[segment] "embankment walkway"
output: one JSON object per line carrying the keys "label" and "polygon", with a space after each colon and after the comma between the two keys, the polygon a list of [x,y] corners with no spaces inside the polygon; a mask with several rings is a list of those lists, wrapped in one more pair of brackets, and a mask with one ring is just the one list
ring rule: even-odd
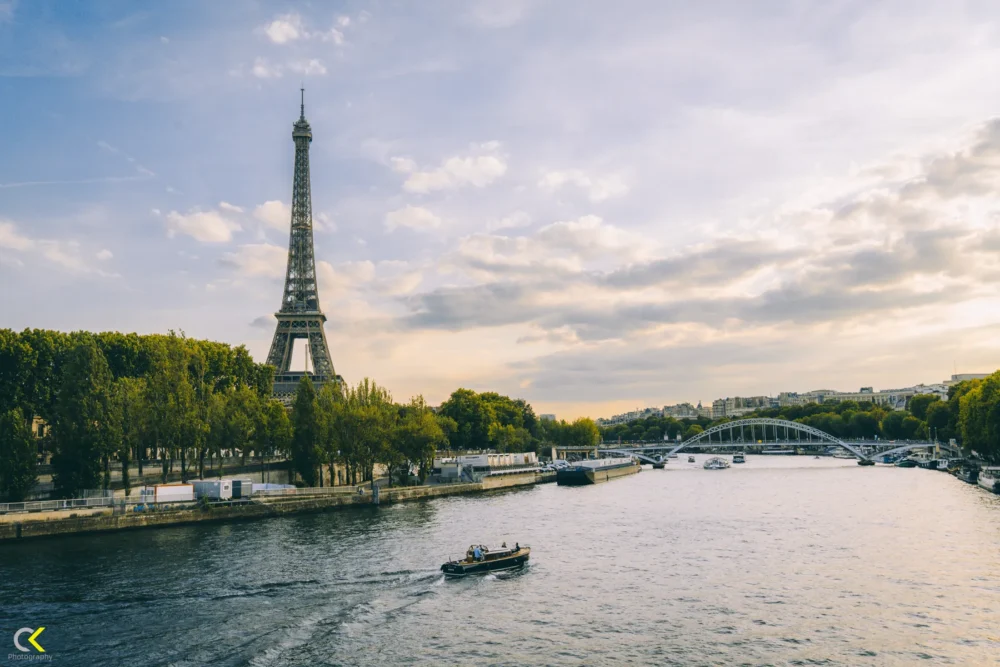
{"label": "embankment walkway", "polygon": [[[65,510],[39,513],[11,514],[0,516],[0,542],[11,540],[189,524],[208,522],[255,519],[299,513],[319,512],[339,508],[374,504],[371,492],[363,494],[341,493],[336,494],[253,497],[250,502],[206,508],[192,507],[151,512],[114,513],[110,508]],[[498,489],[530,485],[550,481],[554,473],[532,473],[513,474],[484,478],[483,482],[379,489],[378,505],[454,495],[481,493]]]}

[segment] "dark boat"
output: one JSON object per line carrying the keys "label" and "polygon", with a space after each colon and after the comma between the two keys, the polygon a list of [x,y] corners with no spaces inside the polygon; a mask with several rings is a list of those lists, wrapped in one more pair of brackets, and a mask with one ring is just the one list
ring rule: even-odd
{"label": "dark boat", "polygon": [[967,483],[974,484],[978,484],[979,466],[975,465],[966,465],[958,472],[957,477]]}
{"label": "dark boat", "polygon": [[895,463],[895,467],[908,468],[917,467],[917,462],[913,459],[909,458],[905,458]]}
{"label": "dark boat", "polygon": [[875,464],[874,460],[868,459],[858,459],[857,465],[862,466],[874,466]]}
{"label": "dark boat", "polygon": [[475,574],[519,568],[529,561],[530,553],[530,547],[516,544],[514,548],[508,548],[505,543],[502,547],[491,549],[482,545],[474,545],[469,547],[465,559],[449,561],[441,566],[441,570],[447,577],[458,577]]}

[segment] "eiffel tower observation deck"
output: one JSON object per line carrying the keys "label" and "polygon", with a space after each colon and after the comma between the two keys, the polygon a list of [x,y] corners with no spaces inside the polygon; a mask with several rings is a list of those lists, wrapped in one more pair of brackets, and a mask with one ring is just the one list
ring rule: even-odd
{"label": "eiffel tower observation deck", "polygon": [[[316,278],[312,216],[309,156],[309,149],[312,138],[311,128],[304,115],[304,92],[303,88],[299,119],[294,123],[292,135],[295,146],[295,155],[289,248],[286,276],[280,309],[275,314],[277,324],[267,362],[276,368],[272,395],[286,402],[290,402],[303,375],[310,375],[315,384],[321,385],[331,381],[338,382],[343,380],[335,373],[324,329],[326,318],[320,307]],[[305,339],[306,359],[303,370],[291,369],[294,341],[298,339]],[[312,371],[308,371],[310,357],[312,362]]]}

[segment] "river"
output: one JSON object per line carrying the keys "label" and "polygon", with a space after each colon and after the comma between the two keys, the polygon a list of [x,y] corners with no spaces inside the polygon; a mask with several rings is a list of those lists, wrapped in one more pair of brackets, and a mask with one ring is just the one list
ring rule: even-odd
{"label": "river", "polygon": [[[558,487],[553,484],[486,494],[239,523],[180,527],[0,545],[0,625],[7,660],[16,628],[45,626],[39,640],[54,665],[306,665],[467,664],[490,665],[666,664],[687,665],[780,664],[825,665],[1000,664],[1000,498],[937,471],[856,466],[851,460],[750,456],[746,465],[710,472],[679,459],[660,469],[590,487]],[[504,540],[531,544],[532,562],[521,572],[445,581],[437,569],[448,556],[462,555],[469,544]]]}

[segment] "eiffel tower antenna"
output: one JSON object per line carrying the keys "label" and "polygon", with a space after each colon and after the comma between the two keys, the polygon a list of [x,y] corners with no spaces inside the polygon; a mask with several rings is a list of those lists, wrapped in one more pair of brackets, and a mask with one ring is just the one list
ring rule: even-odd
{"label": "eiffel tower antenna", "polygon": [[[301,90],[300,117],[294,124],[292,136],[295,147],[292,204],[287,270],[281,305],[275,316],[278,321],[267,361],[275,370],[273,393],[276,398],[290,403],[302,375],[311,375],[313,382],[319,386],[328,382],[341,382],[342,378],[335,374],[324,329],[326,318],[320,307],[316,278],[312,220],[309,149],[312,138],[311,128],[304,115],[304,86]],[[295,339],[306,339],[306,366],[304,371],[292,371],[291,365]],[[312,372],[309,371],[309,357],[312,356]]]}

